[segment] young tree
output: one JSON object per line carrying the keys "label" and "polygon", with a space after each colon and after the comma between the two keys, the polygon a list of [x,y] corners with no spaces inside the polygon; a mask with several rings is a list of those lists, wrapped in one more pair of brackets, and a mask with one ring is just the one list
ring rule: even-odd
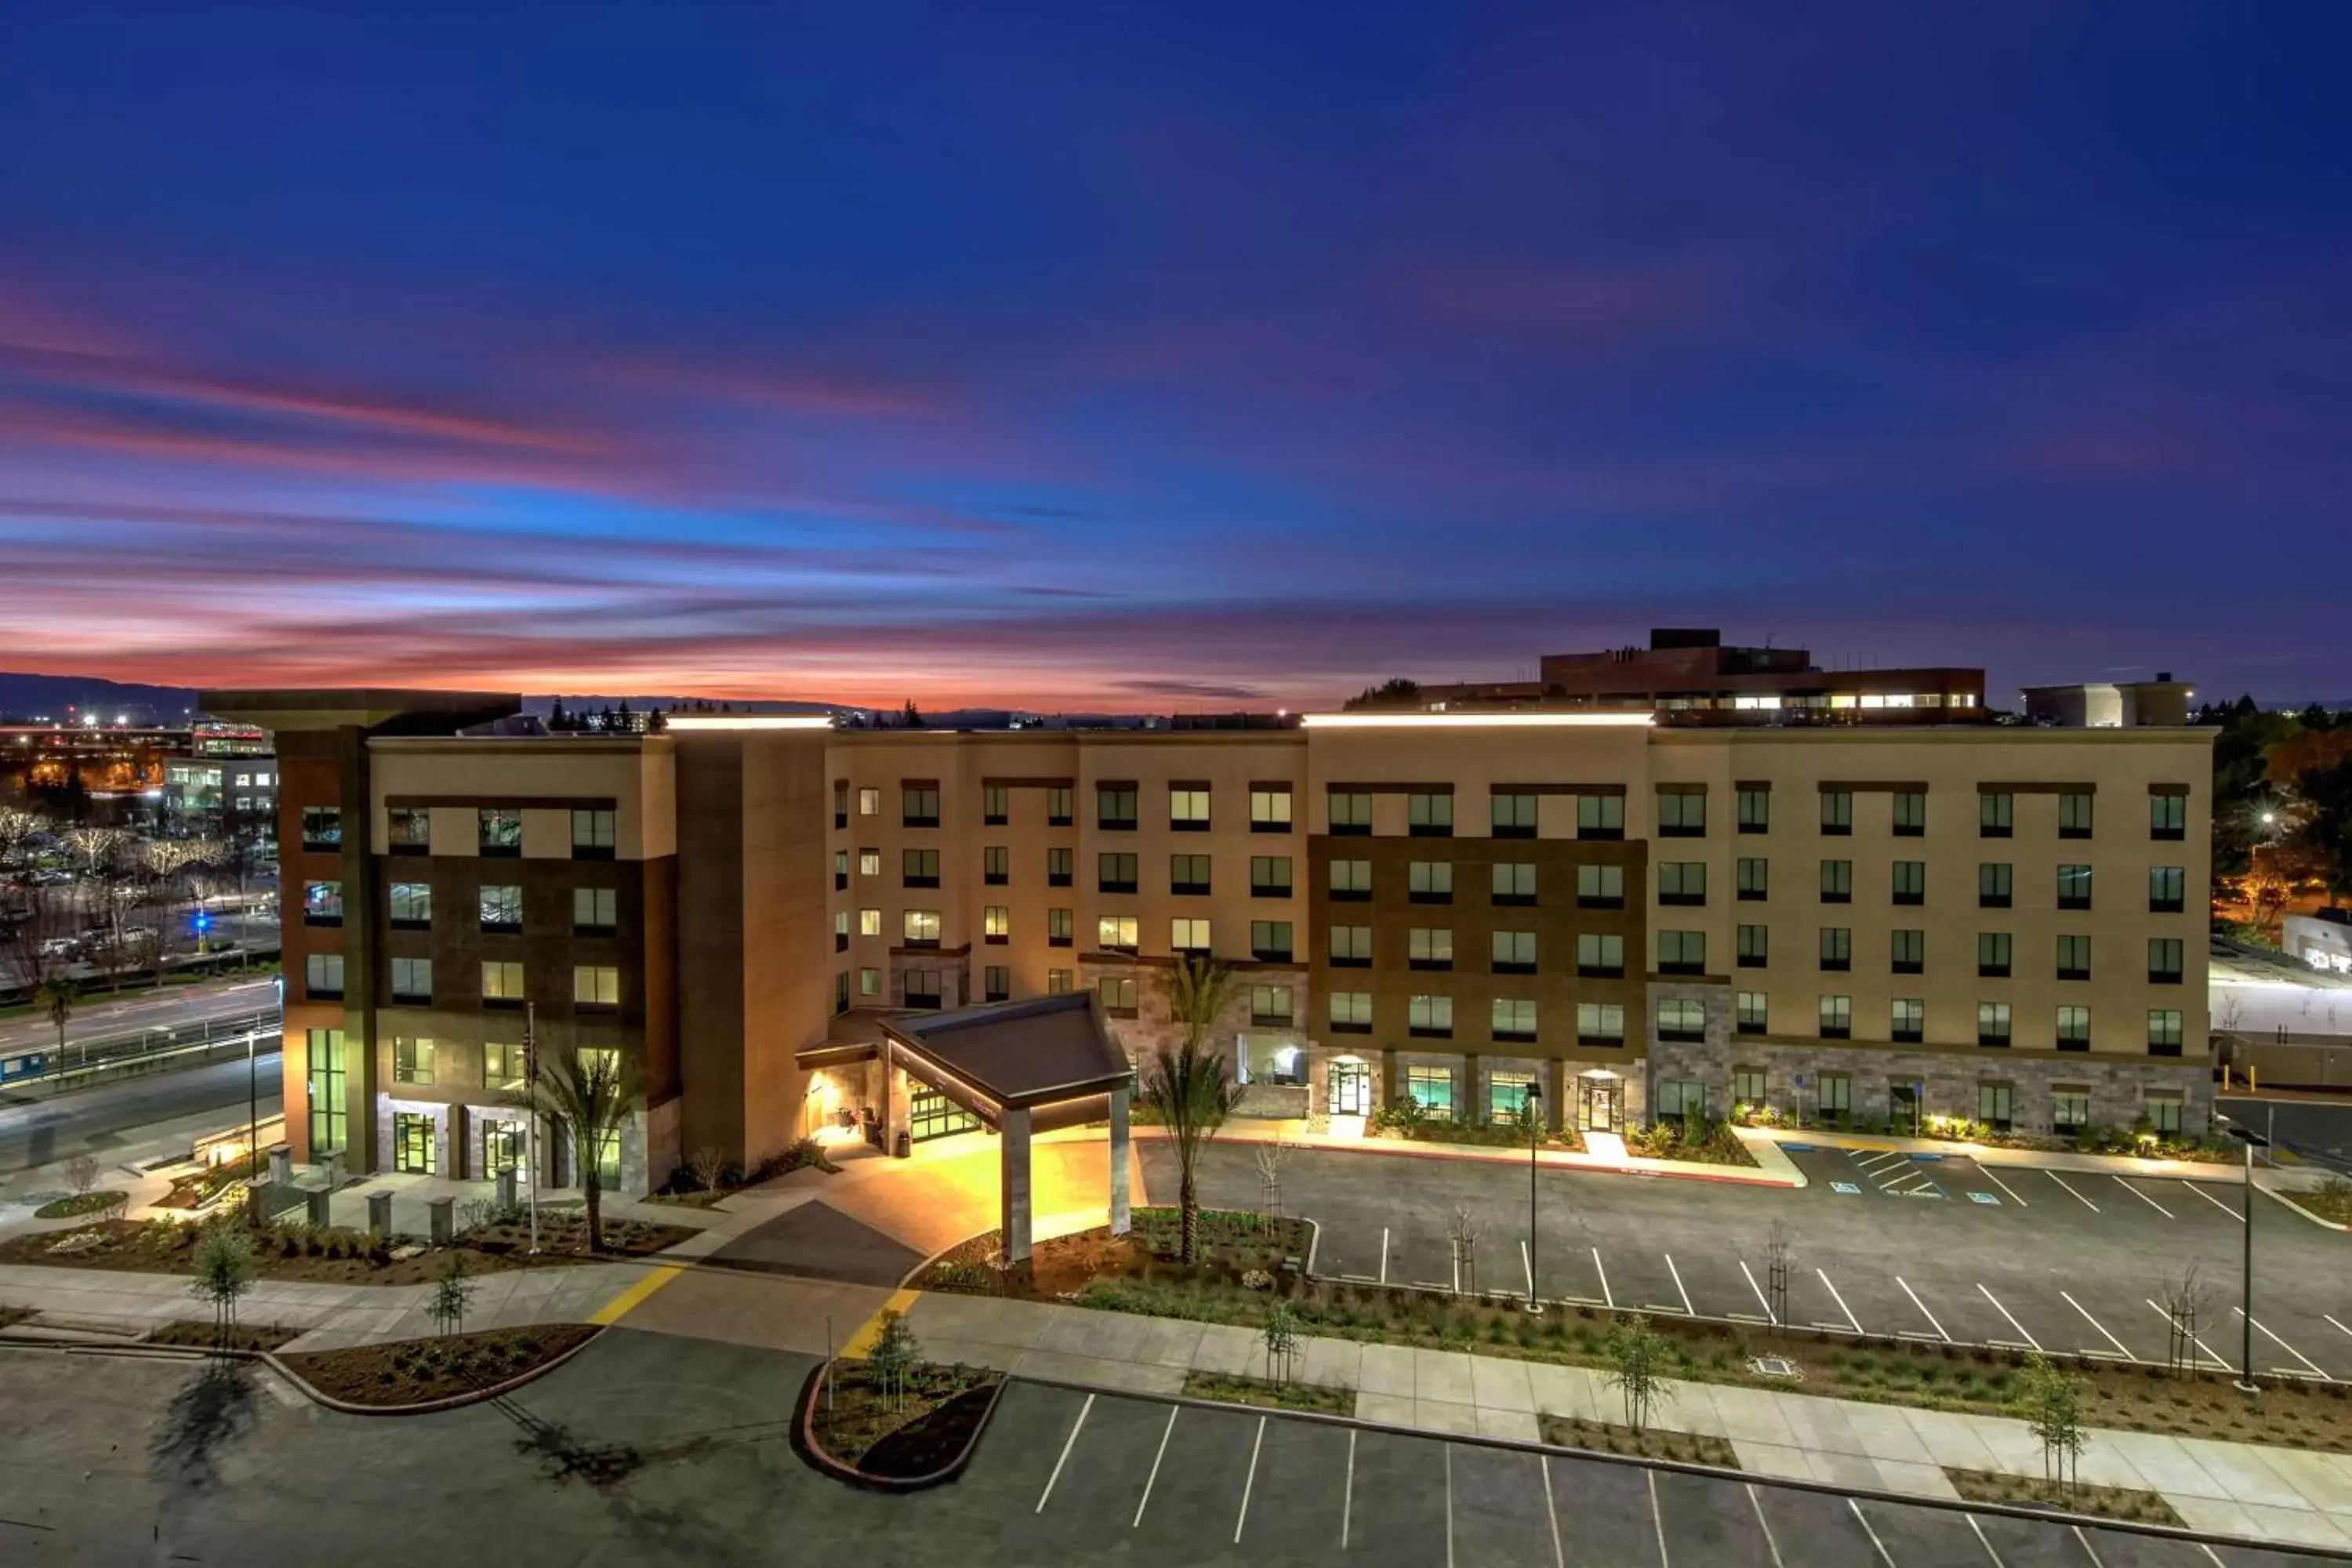
{"label": "young tree", "polygon": [[100,1171],[100,1162],[92,1155],[85,1152],[74,1156],[66,1163],[64,1172],[69,1188],[76,1197],[85,1197],[95,1188]]}
{"label": "young tree", "polygon": [[1663,1371],[1668,1349],[1664,1339],[1652,1328],[1646,1316],[1636,1314],[1622,1320],[1611,1330],[1606,1344],[1611,1368],[1604,1381],[1622,1391],[1628,1426],[1637,1434],[1643,1431],[1653,1401],[1669,1391]]}
{"label": "young tree", "polygon": [[1282,1202],[1281,1186],[1282,1171],[1287,1146],[1277,1140],[1255,1146],[1253,1156],[1261,1184],[1263,1212],[1268,1219],[1280,1217]]}
{"label": "young tree", "polygon": [[1448,1226],[1449,1239],[1456,1267],[1456,1291],[1465,1289],[1474,1296],[1478,1292],[1476,1250],[1480,1229],[1476,1216],[1466,1207],[1457,1206],[1453,1212]]}
{"label": "young tree", "polygon": [[2025,1406],[2029,1427],[2043,1446],[2046,1481],[2055,1479],[2062,1497],[2070,1497],[2078,1473],[2080,1451],[2085,1441],[2081,1383],[2037,1352],[2028,1352]]}
{"label": "young tree", "polygon": [[714,1193],[718,1191],[729,1163],[729,1156],[722,1147],[716,1145],[706,1145],[697,1148],[688,1160],[688,1172],[701,1191]]}
{"label": "young tree", "polygon": [[478,1289],[467,1278],[464,1251],[452,1248],[442,1272],[436,1281],[429,1310],[444,1334],[461,1333],[464,1317]]}
{"label": "young tree", "polygon": [[225,1349],[236,1326],[237,1301],[251,1289],[258,1270],[250,1241],[243,1230],[226,1225],[208,1225],[194,1251],[195,1274],[190,1291],[213,1306],[216,1341]]}
{"label": "young tree", "polygon": [[1197,1262],[1198,1239],[1197,1161],[1240,1100],[1243,1087],[1233,1079],[1223,1055],[1204,1048],[1206,1041],[1234,987],[1234,973],[1213,959],[1186,956],[1160,976],[1160,987],[1173,1018],[1185,1031],[1180,1046],[1158,1049],[1143,1078],[1141,1099],[1166,1128],[1178,1159],[1181,1260],[1188,1265]]}
{"label": "young tree", "polygon": [[885,1310],[881,1329],[866,1360],[868,1382],[879,1391],[887,1408],[896,1410],[901,1403],[908,1381],[919,1360],[919,1344],[899,1311]]}
{"label": "young tree", "polygon": [[1272,1303],[1261,1333],[1266,1357],[1268,1381],[1279,1384],[1286,1382],[1292,1361],[1297,1351],[1297,1316],[1289,1300],[1278,1299]]}
{"label": "young tree", "polygon": [[619,1131],[641,1093],[641,1078],[635,1062],[617,1050],[574,1048],[554,1053],[539,1068],[536,1086],[510,1098],[509,1102],[533,1109],[560,1124],[570,1142],[573,1163],[585,1202],[586,1247],[591,1253],[601,1249],[602,1152],[608,1137]]}

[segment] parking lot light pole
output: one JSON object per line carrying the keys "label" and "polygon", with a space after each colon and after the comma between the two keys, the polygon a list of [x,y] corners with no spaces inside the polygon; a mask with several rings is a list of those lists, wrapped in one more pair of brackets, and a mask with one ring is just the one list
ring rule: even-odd
{"label": "parking lot light pole", "polygon": [[1526,1088],[1523,1101],[1523,1114],[1528,1123],[1530,1138],[1529,1227],[1528,1241],[1528,1312],[1539,1315],[1543,1309],[1537,1285],[1538,1232],[1537,1228],[1538,1152],[1541,1136],[1542,1095],[1532,1080]]}
{"label": "parking lot light pole", "polygon": [[2218,1117],[2231,1136],[2240,1141],[2244,1147],[2243,1184],[2242,1194],[2243,1241],[2242,1327],[2242,1375],[2235,1387],[2249,1395],[2260,1393],[2254,1379],[2252,1359],[2253,1321],[2252,1316],[2253,1184],[2254,1152],[2258,1147],[2268,1148],[2270,1140],[2229,1119]]}

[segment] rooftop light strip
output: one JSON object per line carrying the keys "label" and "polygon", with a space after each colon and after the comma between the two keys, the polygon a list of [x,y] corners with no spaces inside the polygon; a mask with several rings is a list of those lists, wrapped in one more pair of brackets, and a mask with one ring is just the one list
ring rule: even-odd
{"label": "rooftop light strip", "polygon": [[829,730],[835,725],[831,715],[665,715],[665,728],[671,731],[813,731]]}
{"label": "rooftop light strip", "polygon": [[1310,730],[1520,728],[1648,728],[1654,724],[1654,714],[1643,712],[1378,713],[1374,712],[1346,712],[1303,715],[1302,723]]}

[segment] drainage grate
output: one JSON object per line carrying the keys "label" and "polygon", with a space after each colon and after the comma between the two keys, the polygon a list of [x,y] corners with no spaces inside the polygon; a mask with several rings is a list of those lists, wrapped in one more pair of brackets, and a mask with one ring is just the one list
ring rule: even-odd
{"label": "drainage grate", "polygon": [[1793,1380],[1801,1377],[1800,1368],[1791,1361],[1783,1357],[1760,1357],[1750,1360],[1751,1370],[1759,1375]]}

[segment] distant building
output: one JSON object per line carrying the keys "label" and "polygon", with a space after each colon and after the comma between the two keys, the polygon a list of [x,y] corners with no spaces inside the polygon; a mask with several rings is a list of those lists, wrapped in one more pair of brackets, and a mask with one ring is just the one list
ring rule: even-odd
{"label": "distant building", "polygon": [[2289,915],[2284,919],[2282,942],[2284,951],[2306,963],[2314,969],[2352,975],[2352,910],[2328,907],[2309,916]]}
{"label": "distant building", "polygon": [[2071,728],[2128,728],[2143,726],[2182,726],[2188,723],[2194,689],[2189,683],[2174,681],[2169,672],[2159,672],[2153,681],[2075,683],[2023,688],[2029,722]]}
{"label": "distant building", "polygon": [[221,837],[234,843],[252,842],[268,850],[276,847],[277,764],[267,732],[250,726],[200,724],[189,732],[185,752],[163,759],[163,817],[169,827]]}

